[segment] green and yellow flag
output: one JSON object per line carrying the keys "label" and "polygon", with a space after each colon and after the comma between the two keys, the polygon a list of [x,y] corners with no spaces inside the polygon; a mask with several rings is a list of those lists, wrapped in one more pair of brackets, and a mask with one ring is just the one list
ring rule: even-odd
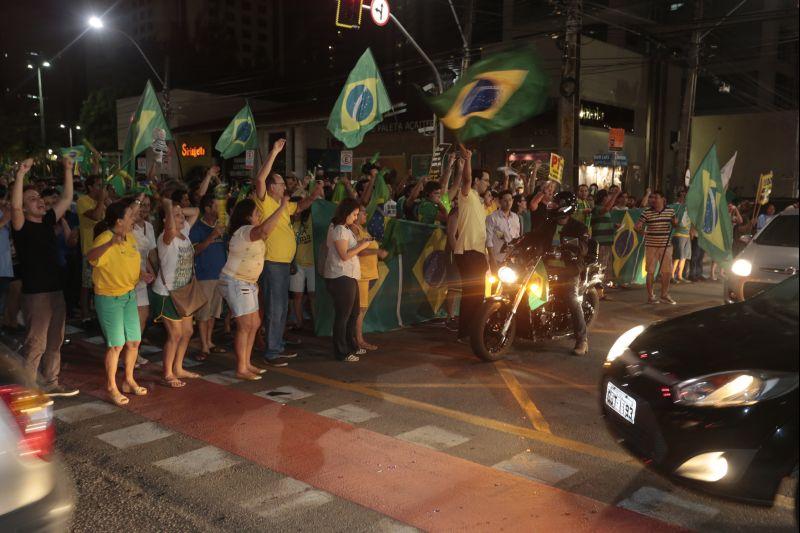
{"label": "green and yellow flag", "polygon": [[[621,224],[615,235],[612,246],[613,262],[613,272],[614,278],[624,283],[642,284],[645,280],[645,261],[644,238],[635,231],[635,224],[645,209],[638,208],[625,211]],[[611,278],[610,273],[606,273],[607,278]]]}
{"label": "green and yellow flag", "polygon": [[698,243],[711,257],[715,261],[720,264],[726,264],[732,257],[732,237],[733,231],[732,224],[728,210],[725,192],[721,177],[720,169],[717,157],[716,146],[712,145],[693,177],[686,198],[686,207],[689,217],[697,231]]}
{"label": "green and yellow flag", "polygon": [[246,150],[255,150],[258,144],[256,126],[254,118],[249,104],[247,104],[235,116],[223,132],[216,144],[215,149],[220,152],[224,159],[229,159],[237,156]]}
{"label": "green and yellow flag", "polygon": [[332,134],[349,148],[356,147],[362,142],[364,135],[382,121],[383,114],[389,111],[392,106],[373,56],[369,47],[358,61],[348,77],[344,87],[337,100],[331,113],[327,127]]}
{"label": "green and yellow flag", "polygon": [[547,271],[543,260],[540,260],[533,274],[530,279],[527,290],[528,294],[528,303],[531,311],[535,310],[545,304],[549,297],[549,288]]}
{"label": "green and yellow flag", "polygon": [[152,85],[148,80],[127,133],[123,151],[122,166],[130,175],[135,175],[135,162],[136,156],[143,152],[153,144],[154,139],[160,138],[163,130],[163,140],[168,141],[173,139]]}
{"label": "green and yellow flag", "polygon": [[426,99],[445,126],[454,132],[460,141],[464,141],[509,128],[543,111],[546,105],[549,82],[533,46],[523,46],[482,60],[469,67],[451,89],[440,95]]}

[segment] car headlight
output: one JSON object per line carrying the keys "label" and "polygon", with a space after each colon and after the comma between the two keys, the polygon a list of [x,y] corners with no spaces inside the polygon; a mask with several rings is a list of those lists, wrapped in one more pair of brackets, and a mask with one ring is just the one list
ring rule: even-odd
{"label": "car headlight", "polygon": [[606,359],[606,366],[610,365],[613,361],[620,357],[635,339],[644,331],[645,327],[642,325],[638,325],[622,334],[614,343],[608,353]]}
{"label": "car headlight", "polygon": [[674,387],[673,397],[676,403],[702,407],[725,407],[749,405],[778,397],[798,387],[798,374],[792,373],[748,370],[718,373],[685,381]]}
{"label": "car headlight", "polygon": [[742,277],[746,277],[750,275],[752,271],[752,263],[744,259],[738,259],[731,265],[731,272],[738,276]]}
{"label": "car headlight", "polygon": [[498,278],[505,284],[512,284],[516,282],[518,278],[517,273],[511,268],[507,266],[502,266],[498,271]]}

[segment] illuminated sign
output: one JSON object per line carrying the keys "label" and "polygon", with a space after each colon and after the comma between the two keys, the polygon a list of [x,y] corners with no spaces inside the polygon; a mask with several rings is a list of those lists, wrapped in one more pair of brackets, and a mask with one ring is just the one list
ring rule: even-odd
{"label": "illuminated sign", "polygon": [[206,156],[206,151],[205,147],[201,146],[191,146],[186,143],[181,143],[181,156],[184,157],[197,158]]}

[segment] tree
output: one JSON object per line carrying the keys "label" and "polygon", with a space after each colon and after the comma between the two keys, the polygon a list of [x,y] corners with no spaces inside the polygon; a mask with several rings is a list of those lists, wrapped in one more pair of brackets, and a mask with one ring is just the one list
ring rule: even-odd
{"label": "tree", "polygon": [[92,91],[82,104],[79,120],[86,138],[100,151],[107,151],[116,150],[117,146],[116,139],[116,112],[114,95],[111,90],[105,88]]}

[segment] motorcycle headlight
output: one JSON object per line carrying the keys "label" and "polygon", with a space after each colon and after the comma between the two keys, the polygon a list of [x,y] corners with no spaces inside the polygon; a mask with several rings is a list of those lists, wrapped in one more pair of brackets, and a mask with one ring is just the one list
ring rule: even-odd
{"label": "motorcycle headlight", "polygon": [[744,259],[738,259],[732,264],[731,268],[731,272],[738,276],[742,277],[746,277],[750,275],[752,271],[752,266],[751,262]]}
{"label": "motorcycle headlight", "polygon": [[622,334],[613,344],[607,355],[605,365],[608,366],[615,360],[620,357],[635,339],[644,331],[645,327],[642,325],[638,325]]}
{"label": "motorcycle headlight", "polygon": [[511,268],[507,266],[502,266],[498,271],[498,276],[501,281],[505,284],[512,284],[516,282],[518,278],[517,273]]}
{"label": "motorcycle headlight", "polygon": [[674,387],[673,397],[676,403],[701,407],[726,407],[750,405],[758,402],[775,398],[795,389],[798,385],[798,374],[792,373],[748,370],[718,373],[685,381]]}

